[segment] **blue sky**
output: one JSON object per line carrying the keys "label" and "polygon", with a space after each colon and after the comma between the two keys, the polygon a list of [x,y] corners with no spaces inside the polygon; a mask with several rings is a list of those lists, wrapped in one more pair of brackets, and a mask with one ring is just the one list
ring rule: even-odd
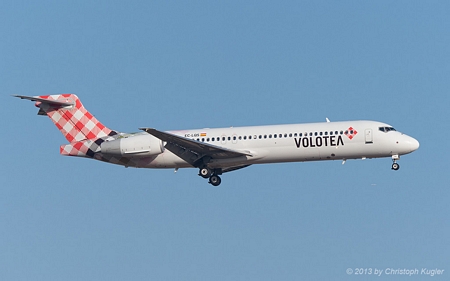
{"label": "blue sky", "polygon": [[[330,280],[365,279],[370,276],[348,276],[347,268],[408,269],[436,268],[445,270],[443,275],[433,277],[444,281],[450,273],[448,240],[450,236],[448,170],[448,121],[450,57],[450,5],[443,1],[291,1],[280,2],[272,1],[95,1],[3,1],[0,10],[0,74],[2,146],[4,150],[1,173],[0,204],[0,280]],[[196,169],[172,170],[129,169],[90,160],[59,156],[59,147],[65,140],[48,118],[37,116],[33,103],[12,98],[11,94],[37,95],[75,92],[89,111],[110,128],[132,133],[140,127],[153,127],[163,130],[290,123],[367,119],[385,122],[420,141],[421,149],[400,159],[401,170],[395,172],[390,169],[391,159],[338,162],[296,163],[254,166],[224,175],[222,186],[214,188],[198,177]],[[382,275],[378,280],[392,280],[399,276]],[[423,280],[424,276],[412,276],[410,280]]]}

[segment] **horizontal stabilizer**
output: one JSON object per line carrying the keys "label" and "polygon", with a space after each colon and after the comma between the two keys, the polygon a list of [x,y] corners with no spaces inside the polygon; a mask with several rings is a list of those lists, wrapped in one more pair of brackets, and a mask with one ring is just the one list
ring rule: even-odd
{"label": "horizontal stabilizer", "polygon": [[35,101],[39,102],[44,103],[55,106],[59,106],[63,107],[68,106],[73,106],[75,105],[75,101],[71,101],[67,99],[61,100],[53,100],[45,99],[37,97],[25,96],[18,95],[14,95],[12,96],[17,97],[22,99],[26,99],[31,101]]}

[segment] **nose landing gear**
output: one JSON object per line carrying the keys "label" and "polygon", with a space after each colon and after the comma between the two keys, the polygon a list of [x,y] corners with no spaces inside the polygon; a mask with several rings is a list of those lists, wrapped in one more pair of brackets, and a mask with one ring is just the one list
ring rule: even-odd
{"label": "nose landing gear", "polygon": [[395,162],[400,159],[399,155],[392,155],[392,158],[393,162],[392,167],[391,169],[396,171],[397,170],[401,167],[400,166],[398,163]]}
{"label": "nose landing gear", "polygon": [[400,167],[398,163],[393,163],[392,166],[392,170],[398,170]]}

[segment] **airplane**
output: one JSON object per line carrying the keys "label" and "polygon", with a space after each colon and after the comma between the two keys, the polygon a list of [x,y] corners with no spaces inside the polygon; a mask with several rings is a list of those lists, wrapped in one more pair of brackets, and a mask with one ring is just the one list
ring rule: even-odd
{"label": "airplane", "polygon": [[392,159],[391,170],[398,170],[400,166],[397,162],[401,155],[411,153],[419,148],[419,142],[412,137],[397,131],[391,126],[382,122],[361,120],[332,122],[326,117],[326,122],[314,123],[237,127],[208,129],[210,128],[172,131],[162,131],[152,128],[142,127],[138,133],[124,133],[112,130],[105,126],[86,110],[75,94],[61,94],[57,95],[31,96],[14,95],[16,97],[36,102],[35,106],[39,108],[38,115],[48,115],[70,144],[60,145],[60,154],[67,156],[84,157],[128,167],[145,168],[172,168],[176,171],[180,168],[197,168],[201,177],[208,179],[211,185],[216,186],[222,184],[220,175],[256,164],[334,160],[342,160],[343,165],[347,159],[364,159],[388,157]]}

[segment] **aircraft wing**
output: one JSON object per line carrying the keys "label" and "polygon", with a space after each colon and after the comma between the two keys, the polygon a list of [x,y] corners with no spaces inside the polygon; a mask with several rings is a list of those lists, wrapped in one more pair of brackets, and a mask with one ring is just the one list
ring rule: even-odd
{"label": "aircraft wing", "polygon": [[155,129],[151,128],[138,128],[158,138],[166,143],[165,147],[170,151],[184,160],[193,165],[196,166],[195,163],[204,157],[209,157],[212,159],[222,159],[238,157],[243,156],[252,156],[252,154],[229,149],[205,143],[197,141],[187,138],[176,135],[171,133],[159,131]]}

